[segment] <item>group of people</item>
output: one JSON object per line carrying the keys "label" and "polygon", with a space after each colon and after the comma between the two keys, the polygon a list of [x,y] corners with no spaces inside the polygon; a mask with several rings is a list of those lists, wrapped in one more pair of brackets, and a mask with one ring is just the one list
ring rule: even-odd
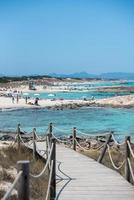
{"label": "group of people", "polygon": [[12,97],[12,103],[15,103],[15,98],[16,100],[17,105],[19,102],[19,95],[17,93],[16,98],[13,94]]}
{"label": "group of people", "polygon": [[[19,101],[20,98],[18,94],[15,96],[16,95],[12,95],[11,99],[12,97],[12,102],[14,105],[15,101],[18,105]],[[40,98],[36,97],[34,103],[34,105],[40,105],[38,103],[39,99]],[[28,104],[28,101],[29,97],[27,95],[25,98],[25,103]]]}

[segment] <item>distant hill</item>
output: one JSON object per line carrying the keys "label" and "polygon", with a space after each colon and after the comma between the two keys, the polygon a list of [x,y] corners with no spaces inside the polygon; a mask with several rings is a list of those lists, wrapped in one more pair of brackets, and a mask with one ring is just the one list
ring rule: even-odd
{"label": "distant hill", "polygon": [[77,73],[67,74],[51,73],[50,74],[40,75],[35,74],[33,75],[25,75],[21,76],[23,75],[17,76],[6,76],[2,74],[0,74],[0,78],[5,80],[6,79],[15,80],[19,81],[17,80],[26,80],[30,78],[31,79],[36,79],[40,78],[40,79],[45,77],[46,78],[52,78],[50,77],[59,78],[68,78],[89,79],[110,79],[114,80],[115,78],[115,80],[120,79],[128,80],[133,79],[134,81],[134,73],[115,72],[109,73],[103,73],[99,75],[94,74],[90,74],[86,72],[75,72]]}
{"label": "distant hill", "polygon": [[97,78],[97,75],[91,74],[86,73],[88,72],[77,72],[79,73],[66,74],[62,74],[50,73],[49,76],[53,77],[68,78]]}
{"label": "distant hill", "polygon": [[134,73],[127,73],[119,72],[107,73],[103,73],[99,75],[91,74],[86,73],[88,72],[78,72],[80,73],[65,74],[61,74],[51,73],[48,75],[52,77],[67,78],[88,78],[95,79],[93,78],[98,79],[128,79],[126,80],[134,79]]}
{"label": "distant hill", "polygon": [[102,78],[105,79],[129,79],[127,80],[131,79],[134,79],[134,73],[128,73],[118,72],[115,72],[111,73],[103,73],[99,76]]}

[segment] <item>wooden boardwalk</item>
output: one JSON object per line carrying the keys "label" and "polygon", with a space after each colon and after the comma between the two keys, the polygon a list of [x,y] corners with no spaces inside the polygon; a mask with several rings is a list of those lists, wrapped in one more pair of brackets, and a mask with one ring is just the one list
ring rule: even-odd
{"label": "wooden boardwalk", "polygon": [[[57,195],[56,200],[112,200],[134,200],[134,186],[133,186],[123,178],[120,174],[113,170],[108,168],[101,164],[75,151],[60,144],[56,144],[56,175],[57,173],[56,195]],[[38,149],[45,149],[44,143],[38,142],[37,145]]]}
{"label": "wooden boardwalk", "polygon": [[57,197],[56,199],[61,200],[101,200],[99,199],[108,200],[134,200],[134,186],[133,186],[129,183],[121,176],[116,172],[110,169],[83,155],[70,149],[63,146],[64,145],[58,145],[57,143],[57,154],[56,152],[57,160],[57,170],[56,168],[57,176],[57,187],[56,191]]}

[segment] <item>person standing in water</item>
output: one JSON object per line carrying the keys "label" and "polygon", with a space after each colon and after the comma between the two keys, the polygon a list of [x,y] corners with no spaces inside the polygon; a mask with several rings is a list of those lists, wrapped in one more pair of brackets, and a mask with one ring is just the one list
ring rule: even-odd
{"label": "person standing in water", "polygon": [[26,95],[25,100],[26,105],[27,103],[28,97]]}

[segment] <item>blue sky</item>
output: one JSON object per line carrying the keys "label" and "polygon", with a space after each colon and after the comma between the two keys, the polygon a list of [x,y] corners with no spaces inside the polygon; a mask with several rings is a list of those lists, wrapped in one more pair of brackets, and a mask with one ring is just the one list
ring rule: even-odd
{"label": "blue sky", "polygon": [[134,72],[134,1],[128,0],[70,0],[25,0],[21,1],[15,0],[0,0],[0,73],[10,75],[33,74],[44,74],[52,72],[63,73],[70,73],[84,71],[97,74],[104,72],[114,72],[118,71],[127,72]]}

